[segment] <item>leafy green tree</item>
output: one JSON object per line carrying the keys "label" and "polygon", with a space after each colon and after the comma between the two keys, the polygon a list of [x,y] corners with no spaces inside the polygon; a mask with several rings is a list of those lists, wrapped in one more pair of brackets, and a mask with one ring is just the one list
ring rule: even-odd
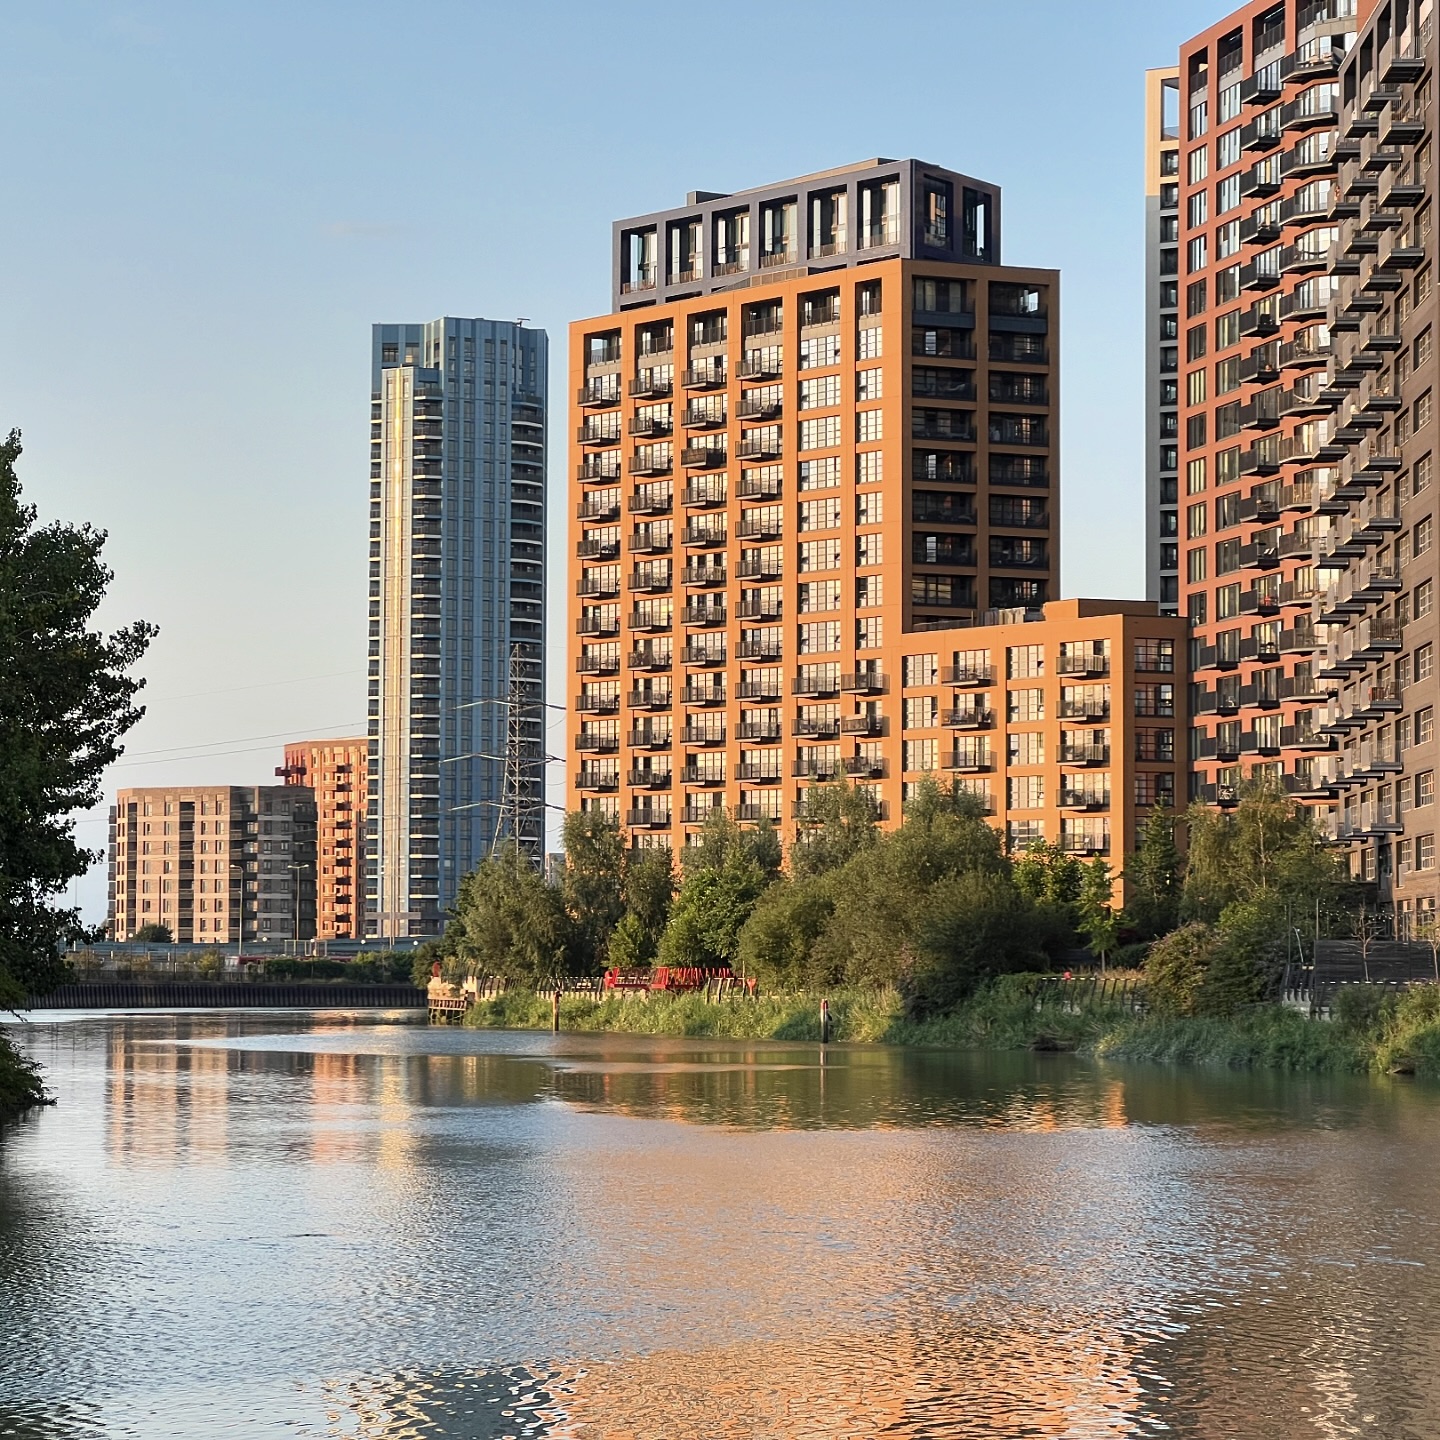
{"label": "leafy green tree", "polygon": [[844,870],[836,869],[817,874],[801,875],[770,887],[760,898],[739,936],[739,952],[742,969],[768,986],[795,988],[821,987],[840,983],[846,978],[831,965],[820,963],[816,947],[834,916],[836,891]]}
{"label": "leafy green tree", "polygon": [[738,958],[739,935],[760,897],[777,877],[779,848],[772,828],[765,834],[743,831],[720,809],[706,819],[699,845],[688,847],[683,863],[684,877],[659,946],[658,959],[664,965],[706,967],[733,964]]}
{"label": "leafy green tree", "polygon": [[163,944],[167,945],[173,943],[173,936],[170,928],[162,923],[152,922],[138,928],[134,933],[133,938],[135,942],[146,944]]}
{"label": "leafy green tree", "polygon": [[1081,890],[1077,903],[1079,932],[1085,937],[1092,952],[1099,956],[1103,973],[1107,958],[1117,942],[1120,926],[1119,917],[1112,904],[1113,880],[1108,862],[1102,856],[1096,856],[1082,870]]}
{"label": "leafy green tree", "polygon": [[515,846],[499,849],[460,881],[453,917],[443,940],[445,977],[455,981],[473,973],[545,989],[569,972],[574,933],[559,890],[551,886]]}
{"label": "leafy green tree", "polygon": [[1022,893],[1034,901],[1059,906],[1073,906],[1079,901],[1082,888],[1082,866],[1075,857],[1063,851],[1057,843],[1037,840],[1013,863],[1014,881]]}
{"label": "leafy green tree", "polygon": [[804,838],[793,845],[790,854],[790,869],[798,877],[818,875],[841,867],[856,854],[874,844],[878,836],[878,809],[869,792],[858,789],[843,779],[833,783],[811,787],[806,793],[804,819],[806,823]]}
{"label": "leafy green tree", "polygon": [[141,659],[156,631],[140,621],[107,634],[91,626],[113,576],[100,557],[107,535],[87,525],[38,524],[36,508],[23,503],[15,463],[22,451],[17,431],[0,444],[0,682],[0,968],[11,976],[11,992],[43,994],[63,979],[62,951],[87,937],[77,911],[59,904],[69,881],[84,874],[101,855],[77,845],[70,815],[99,803],[103,773],[122,753],[121,739],[145,713],[134,701],[144,681],[127,673]]}
{"label": "leafy green tree", "polygon": [[1152,938],[1166,933],[1178,924],[1182,886],[1180,857],[1175,842],[1175,823],[1173,813],[1155,806],[1146,817],[1137,849],[1127,858],[1123,872],[1127,890],[1126,920],[1144,937]]}
{"label": "leafy green tree", "polygon": [[560,889],[572,929],[573,961],[579,971],[592,972],[602,968],[612,934],[625,911],[625,840],[618,823],[597,811],[575,811],[566,816],[561,834],[567,861]]}
{"label": "leafy green tree", "polygon": [[625,912],[609,940],[609,962],[624,968],[638,968],[652,963],[669,920],[675,892],[673,859],[668,847],[633,852],[627,859],[622,886]]}
{"label": "leafy green tree", "polygon": [[1276,782],[1264,777],[1246,782],[1235,809],[1227,814],[1196,804],[1187,814],[1188,843],[1181,908],[1184,917],[1216,921],[1229,904],[1274,897],[1296,914],[1309,914],[1317,904],[1329,912],[1346,907],[1349,885],[1331,856],[1325,850],[1308,811],[1294,803]]}

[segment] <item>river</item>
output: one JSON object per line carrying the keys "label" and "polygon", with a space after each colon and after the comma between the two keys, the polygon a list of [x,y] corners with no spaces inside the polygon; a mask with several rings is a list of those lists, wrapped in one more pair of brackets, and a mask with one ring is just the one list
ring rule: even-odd
{"label": "river", "polygon": [[1065,1057],[548,1035],[431,1029],[370,1016],[238,1012],[183,1015],[38,1015],[9,1031],[44,1064],[62,1103],[0,1131],[0,1437],[288,1437],[830,1440],[834,1437],[1221,1437],[1430,1440],[1440,1432],[1440,1091],[1413,1084],[1103,1066]]}

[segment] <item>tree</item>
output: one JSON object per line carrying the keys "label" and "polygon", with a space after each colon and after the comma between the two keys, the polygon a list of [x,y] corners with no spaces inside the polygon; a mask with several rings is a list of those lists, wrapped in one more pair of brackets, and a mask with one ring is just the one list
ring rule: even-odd
{"label": "tree", "polygon": [[1440,911],[1431,909],[1419,912],[1414,929],[1415,936],[1430,948],[1432,955],[1432,965],[1436,985],[1440,987]]}
{"label": "tree", "polygon": [[1228,814],[1197,804],[1187,814],[1188,845],[1181,908],[1183,916],[1216,922],[1228,904],[1272,896],[1289,905],[1293,912],[1306,913],[1318,904],[1332,910],[1344,904],[1347,887],[1333,858],[1325,852],[1309,812],[1294,803],[1276,781],[1265,777],[1246,781],[1235,809]]}
{"label": "tree", "polygon": [[852,856],[874,844],[878,834],[878,809],[869,792],[858,789],[843,780],[812,787],[805,794],[804,822],[807,828],[804,839],[793,846],[790,855],[790,869],[795,876],[812,876],[836,869],[848,862]]}
{"label": "tree", "polygon": [[1127,893],[1126,917],[1133,928],[1147,939],[1166,934],[1178,924],[1181,892],[1181,864],[1175,841],[1175,821],[1172,813],[1157,805],[1147,816],[1142,827],[1139,846],[1126,859],[1124,871]]}
{"label": "tree", "polygon": [[614,930],[624,913],[625,843],[618,823],[598,811],[576,811],[566,816],[561,834],[567,860],[560,888],[572,929],[573,961],[578,969],[593,972],[601,968]]}
{"label": "tree", "polygon": [[738,958],[740,933],[758,901],[772,881],[745,843],[712,848],[713,864],[688,866],[659,947],[659,959],[664,965],[684,967],[717,967],[733,964]]}
{"label": "tree", "polygon": [[144,944],[173,944],[173,936],[170,928],[162,923],[152,922],[140,927],[134,932],[133,941]]}
{"label": "tree", "polygon": [[653,961],[670,916],[675,891],[673,859],[668,846],[636,852],[627,858],[623,884],[625,912],[610,941],[610,963],[626,968],[648,965]]}
{"label": "tree", "polygon": [[844,975],[817,959],[816,946],[834,916],[836,891],[844,870],[834,869],[818,874],[803,874],[770,887],[760,898],[739,937],[739,952],[742,968],[766,984],[794,988],[827,986],[842,982]]}
{"label": "tree", "polygon": [[573,932],[560,892],[548,884],[517,847],[500,847],[460,881],[452,920],[442,941],[446,978],[457,980],[471,973],[492,976],[538,988],[549,988],[569,971]]}
{"label": "tree", "polygon": [[1035,902],[1045,901],[1053,905],[1072,906],[1078,902],[1082,887],[1082,865],[1073,856],[1063,851],[1056,842],[1033,841],[1013,866],[1014,880],[1020,891]]}
{"label": "tree", "polygon": [[91,625],[114,575],[100,558],[107,534],[88,525],[38,524],[36,508],[22,503],[15,463],[22,451],[18,432],[12,432],[0,447],[0,690],[0,968],[12,977],[12,990],[41,995],[63,979],[62,949],[87,937],[76,910],[57,903],[69,881],[82,875],[103,855],[77,845],[71,814],[99,803],[102,774],[122,753],[121,740],[145,713],[134,701],[144,681],[126,673],[141,659],[156,630],[139,621],[106,634]]}
{"label": "tree", "polygon": [[1117,942],[1120,920],[1112,905],[1113,881],[1109,864],[1103,857],[1097,855],[1082,870],[1081,888],[1077,903],[1079,931],[1086,939],[1092,952],[1100,957],[1102,974],[1106,968],[1106,958]]}

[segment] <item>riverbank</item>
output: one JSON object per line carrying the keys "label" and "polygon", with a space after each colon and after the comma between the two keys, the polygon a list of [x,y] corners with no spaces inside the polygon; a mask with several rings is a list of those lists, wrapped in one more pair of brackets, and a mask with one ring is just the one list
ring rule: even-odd
{"label": "riverbank", "polygon": [[[1280,1005],[1260,1005],[1229,1017],[1182,1017],[1136,1012],[1110,1003],[1067,1006],[1047,1001],[1034,976],[1010,976],[991,982],[951,1012],[919,1021],[907,1018],[897,991],[840,991],[829,994],[833,1040],[975,1049],[1068,1051],[1108,1059],[1296,1071],[1401,1073],[1440,1080],[1440,989],[1425,985],[1402,995],[1354,986],[1336,1020],[1315,1020]],[[660,995],[642,998],[566,996],[561,1007],[562,1030],[725,1039],[819,1041],[819,994],[787,994],[748,999],[706,1000],[702,995]],[[552,1024],[549,995],[511,992],[471,1008],[463,1020],[468,1027],[548,1030]]]}
{"label": "riverbank", "polygon": [[48,1103],[41,1079],[39,1067],[20,1053],[4,1035],[0,1033],[0,1121],[14,1118],[32,1107]]}

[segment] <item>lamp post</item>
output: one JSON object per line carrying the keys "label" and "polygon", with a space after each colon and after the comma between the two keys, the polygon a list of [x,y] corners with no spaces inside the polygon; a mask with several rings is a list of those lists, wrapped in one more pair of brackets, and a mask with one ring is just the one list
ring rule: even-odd
{"label": "lamp post", "polygon": [[298,948],[300,941],[300,872],[308,868],[313,868],[313,862],[294,862],[287,867],[292,874],[292,884],[294,892],[294,917],[292,935],[293,942],[296,948],[294,952],[298,958],[299,952]]}

